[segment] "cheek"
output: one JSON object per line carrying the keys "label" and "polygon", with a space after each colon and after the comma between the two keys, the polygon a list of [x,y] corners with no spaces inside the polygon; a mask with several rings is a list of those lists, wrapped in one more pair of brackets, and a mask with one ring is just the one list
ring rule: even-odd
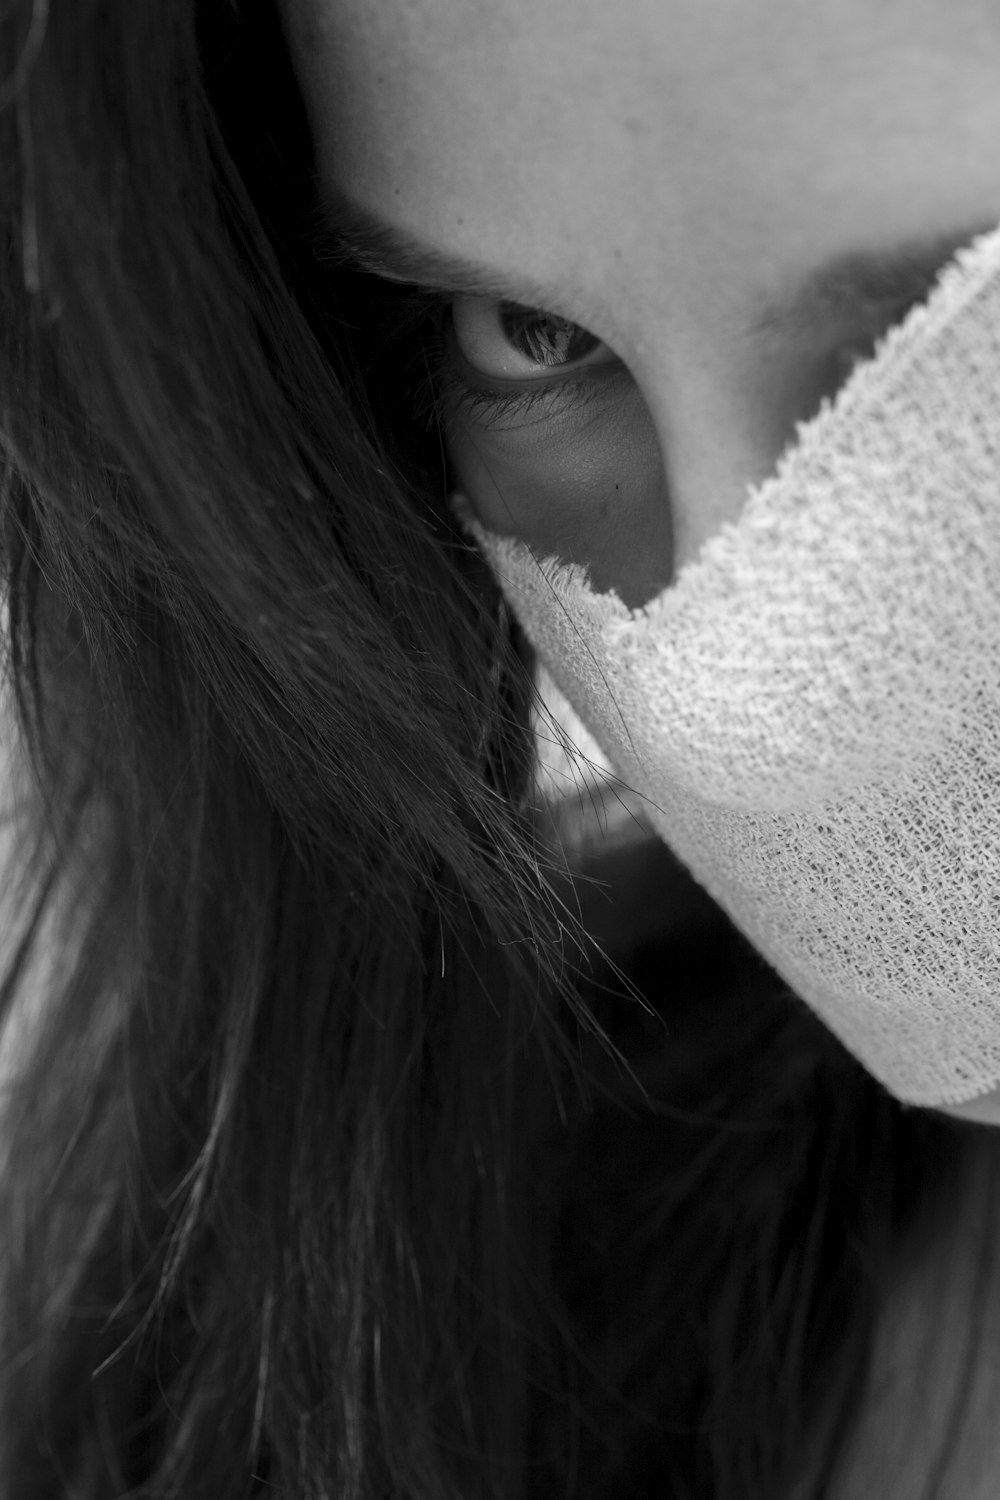
{"label": "cheek", "polygon": [[539,554],[587,566],[595,590],[615,590],[629,607],[636,607],[663,590],[671,582],[673,554],[670,506],[660,447],[652,419],[636,392],[625,406],[578,425],[542,421],[517,428],[488,428],[469,418],[456,417],[445,426],[446,444],[456,486],[465,494],[482,524],[498,534],[517,537]]}

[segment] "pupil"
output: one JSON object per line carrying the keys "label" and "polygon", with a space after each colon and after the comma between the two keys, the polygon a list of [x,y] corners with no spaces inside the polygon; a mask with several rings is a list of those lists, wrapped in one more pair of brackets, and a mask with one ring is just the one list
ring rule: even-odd
{"label": "pupil", "polygon": [[597,338],[581,326],[542,310],[523,307],[517,304],[504,303],[500,312],[502,330],[510,343],[519,353],[533,362],[545,366],[556,366],[573,362],[592,350],[598,343]]}

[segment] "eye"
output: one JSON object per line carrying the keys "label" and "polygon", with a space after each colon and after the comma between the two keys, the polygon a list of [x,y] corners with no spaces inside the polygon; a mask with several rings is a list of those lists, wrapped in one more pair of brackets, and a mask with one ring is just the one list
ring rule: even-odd
{"label": "eye", "polygon": [[518,303],[459,296],[453,300],[451,312],[452,336],[458,351],[478,374],[492,379],[524,381],[585,364],[613,360],[614,356],[598,338],[580,325],[542,309],[526,307]]}

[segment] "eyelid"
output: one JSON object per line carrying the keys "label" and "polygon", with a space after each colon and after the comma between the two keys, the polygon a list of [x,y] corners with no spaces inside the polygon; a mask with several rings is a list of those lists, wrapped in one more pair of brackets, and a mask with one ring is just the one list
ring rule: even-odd
{"label": "eyelid", "polygon": [[421,392],[421,411],[425,421],[441,425],[463,418],[473,422],[481,429],[516,430],[544,422],[576,417],[631,378],[622,363],[582,369],[574,376],[569,373],[562,379],[480,385],[470,366],[464,370],[452,361],[445,361],[423,385]]}
{"label": "eyelid", "polygon": [[529,415],[534,415],[537,421],[549,417],[553,401],[558,400],[562,410],[567,410],[566,401],[570,397],[573,410],[579,405],[585,389],[581,384],[563,383],[557,389],[547,382],[538,382],[528,386],[517,386],[504,393],[475,387],[454,369],[445,369],[440,376],[441,397],[451,418],[462,412],[475,419],[480,426],[495,427],[508,424],[522,426]]}

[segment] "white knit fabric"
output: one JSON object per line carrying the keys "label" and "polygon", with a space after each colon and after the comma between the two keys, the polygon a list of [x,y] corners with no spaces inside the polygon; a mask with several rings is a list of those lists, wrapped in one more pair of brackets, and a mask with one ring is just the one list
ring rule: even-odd
{"label": "white knit fabric", "polygon": [[966,1101],[1000,1084],[1000,229],[976,240],[947,267],[927,304],[914,310],[812,421],[800,425],[774,476],[750,493],[738,519],[719,530],[663,594],[636,612],[588,586],[586,573],[470,524],[543,663],[624,780],[649,799],[651,822],[701,883],[780,974],[885,1086],[906,1102],[928,1105]]}

